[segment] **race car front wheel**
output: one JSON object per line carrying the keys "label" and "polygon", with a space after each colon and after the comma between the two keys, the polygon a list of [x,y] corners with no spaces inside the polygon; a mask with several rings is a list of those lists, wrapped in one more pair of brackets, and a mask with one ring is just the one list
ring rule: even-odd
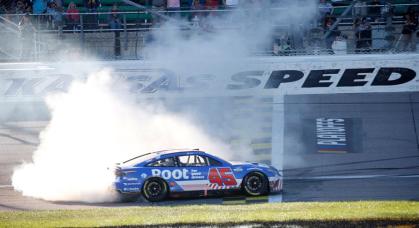
{"label": "race car front wheel", "polygon": [[168,192],[168,188],[166,182],[159,178],[151,178],[144,183],[143,190],[142,189],[145,199],[151,202],[156,202],[164,200],[166,197]]}
{"label": "race car front wheel", "polygon": [[246,194],[253,196],[257,196],[267,194],[268,192],[268,181],[267,179],[262,173],[258,172],[253,172],[245,176],[243,183],[243,188]]}

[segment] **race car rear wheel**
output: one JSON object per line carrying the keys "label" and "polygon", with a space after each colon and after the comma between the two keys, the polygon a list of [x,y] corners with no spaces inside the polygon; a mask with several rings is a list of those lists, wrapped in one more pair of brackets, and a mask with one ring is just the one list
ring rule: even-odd
{"label": "race car rear wheel", "polygon": [[151,202],[156,202],[164,200],[167,196],[168,192],[168,188],[166,182],[163,180],[159,178],[152,178],[145,181],[142,192],[146,200],[150,201]]}
{"label": "race car rear wheel", "polygon": [[245,193],[252,196],[256,196],[263,195],[268,193],[268,181],[267,179],[262,173],[258,172],[252,172],[247,175],[244,179],[243,184],[243,189]]}

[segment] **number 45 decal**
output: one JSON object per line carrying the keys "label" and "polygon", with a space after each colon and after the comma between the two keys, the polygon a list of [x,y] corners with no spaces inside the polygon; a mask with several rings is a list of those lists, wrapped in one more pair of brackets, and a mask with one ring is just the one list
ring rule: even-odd
{"label": "number 45 decal", "polygon": [[209,171],[209,177],[208,175],[209,181],[209,182],[215,184],[215,183],[219,185],[217,186],[221,186],[225,185],[226,186],[237,185],[236,179],[235,178],[231,170],[231,168],[211,168]]}

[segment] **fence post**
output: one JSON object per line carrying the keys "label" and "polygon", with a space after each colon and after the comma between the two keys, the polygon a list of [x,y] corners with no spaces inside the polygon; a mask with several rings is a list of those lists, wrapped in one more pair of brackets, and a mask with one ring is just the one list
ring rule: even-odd
{"label": "fence post", "polygon": [[33,56],[33,60],[35,61],[39,60],[38,57],[38,34],[36,30],[34,33],[34,44],[33,53],[31,53],[29,54],[33,55],[29,57],[32,59],[32,56]]}
{"label": "fence post", "polygon": [[124,12],[123,17],[123,21],[124,35],[125,39],[124,46],[124,50],[127,51],[128,49],[128,40],[127,25],[126,15]]}
{"label": "fence post", "polygon": [[81,47],[83,55],[85,52],[84,48],[85,46],[85,41],[84,26],[83,15],[85,14],[80,14],[80,35]]}
{"label": "fence post", "polygon": [[40,21],[41,16],[40,15],[36,15],[37,21],[37,29],[40,30],[41,30],[41,19]]}

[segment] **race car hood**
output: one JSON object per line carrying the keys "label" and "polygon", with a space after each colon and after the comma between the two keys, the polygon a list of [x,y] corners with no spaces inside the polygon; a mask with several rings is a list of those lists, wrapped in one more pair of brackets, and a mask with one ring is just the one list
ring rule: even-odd
{"label": "race car hood", "polygon": [[235,166],[244,165],[257,166],[261,167],[270,168],[270,166],[266,164],[262,163],[252,162],[243,162],[234,161],[230,162],[230,163]]}
{"label": "race car hood", "polygon": [[231,161],[229,162],[233,165],[251,165],[251,163],[247,162],[235,161]]}

